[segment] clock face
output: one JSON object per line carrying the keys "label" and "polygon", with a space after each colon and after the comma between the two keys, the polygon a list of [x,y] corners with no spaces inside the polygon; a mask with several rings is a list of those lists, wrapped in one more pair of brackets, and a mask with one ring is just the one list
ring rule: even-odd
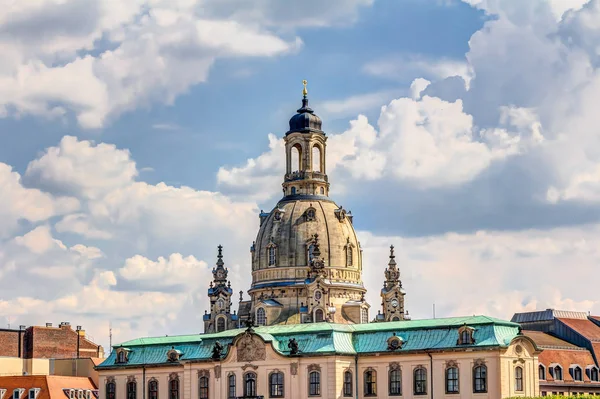
{"label": "clock face", "polygon": [[391,300],[391,304],[394,308],[398,307],[398,300],[394,298],[394,299]]}

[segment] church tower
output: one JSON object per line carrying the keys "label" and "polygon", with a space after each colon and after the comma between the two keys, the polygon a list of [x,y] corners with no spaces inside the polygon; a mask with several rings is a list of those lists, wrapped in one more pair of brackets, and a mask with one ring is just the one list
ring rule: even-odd
{"label": "church tower", "polygon": [[210,303],[210,313],[205,312],[204,318],[204,333],[220,332],[230,329],[237,328],[237,321],[238,317],[235,313],[231,314],[231,298],[233,293],[230,283],[227,278],[228,274],[228,269],[224,267],[222,251],[223,247],[219,244],[216,268],[212,269],[213,280],[210,284],[208,291]]}
{"label": "church tower", "polygon": [[394,247],[393,244],[390,248],[389,262],[385,272],[385,278],[384,285],[381,291],[383,314],[383,321],[397,321],[407,319],[405,314],[404,301],[405,292],[402,287],[402,283],[400,279],[400,273],[395,260]]}
{"label": "church tower", "polygon": [[365,289],[362,280],[362,251],[353,226],[353,216],[329,197],[330,184],[326,172],[326,147],[327,137],[322,128],[322,121],[309,106],[308,94],[305,80],[301,106],[289,121],[289,129],[284,136],[286,163],[282,186],[283,196],[269,213],[261,211],[259,216],[260,226],[256,239],[251,248],[252,270],[252,284],[248,293],[251,299],[240,302],[239,312],[240,322],[252,318],[257,325],[291,324],[327,321],[355,324],[368,322],[369,305],[364,298]]}

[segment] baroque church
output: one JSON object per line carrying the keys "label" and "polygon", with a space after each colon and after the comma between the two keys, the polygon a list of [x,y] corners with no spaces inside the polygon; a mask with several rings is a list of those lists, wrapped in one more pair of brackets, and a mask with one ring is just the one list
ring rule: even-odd
{"label": "baroque church", "polygon": [[[286,160],[283,184],[283,196],[270,212],[259,213],[260,226],[257,236],[251,247],[252,281],[248,299],[244,300],[241,291],[238,310],[232,313],[233,301],[220,246],[217,265],[213,272],[214,280],[209,287],[210,309],[204,316],[204,332],[209,333],[240,327],[251,319],[257,326],[271,325],[328,322],[347,324],[369,323],[369,306],[365,299],[366,290],[362,281],[363,264],[361,247],[354,229],[352,213],[337,205],[329,196],[330,184],[326,171],[326,135],[322,128],[322,121],[309,106],[306,84],[303,91],[302,105],[289,121],[289,129],[284,135]],[[378,314],[377,321],[404,320],[404,293],[391,246],[390,262],[385,274],[386,279],[381,293],[383,312]]]}
{"label": "baroque church", "polygon": [[362,249],[353,226],[353,215],[330,198],[330,184],[326,170],[326,137],[321,120],[309,106],[305,80],[304,85],[302,105],[292,117],[284,137],[286,158],[282,197],[270,212],[259,212],[260,227],[250,250],[252,283],[245,299],[241,290],[236,311],[222,247],[218,246],[217,261],[208,290],[211,307],[204,312],[204,334],[141,338],[115,345],[109,357],[98,367],[101,398],[154,399],[373,398],[431,398],[449,395],[464,398],[503,398],[513,396],[534,396],[539,394],[538,361],[539,349],[533,340],[522,334],[518,324],[485,316],[474,316],[412,321],[405,310],[405,294],[392,245],[387,266],[382,274],[381,308],[373,318],[369,316],[370,305],[365,300],[366,289],[362,280],[363,266]]}

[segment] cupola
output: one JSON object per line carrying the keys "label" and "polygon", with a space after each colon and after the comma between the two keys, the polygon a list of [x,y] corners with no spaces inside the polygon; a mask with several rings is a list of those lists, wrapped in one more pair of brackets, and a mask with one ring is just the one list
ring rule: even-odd
{"label": "cupola", "polygon": [[296,132],[304,133],[313,132],[322,133],[322,121],[309,106],[307,96],[308,92],[306,87],[307,81],[303,80],[304,87],[303,92],[302,107],[297,110],[297,114],[292,117],[289,122],[289,131],[285,134],[290,134]]}

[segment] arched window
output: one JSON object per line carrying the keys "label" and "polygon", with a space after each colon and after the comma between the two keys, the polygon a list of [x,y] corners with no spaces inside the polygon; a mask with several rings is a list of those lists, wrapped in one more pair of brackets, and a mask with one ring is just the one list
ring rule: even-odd
{"label": "arched window", "polygon": [[117,363],[125,363],[127,362],[126,357],[126,353],[124,350],[120,350],[122,351],[117,352]]}
{"label": "arched window", "polygon": [[473,368],[473,393],[487,393],[487,367],[484,365],[478,365]]}
{"label": "arched window", "polygon": [[169,399],[179,399],[179,379],[176,377],[170,379],[169,384]]}
{"label": "arched window", "polygon": [[322,309],[316,309],[315,312],[315,322],[323,322],[324,320],[324,314]]}
{"label": "arched window", "polygon": [[158,399],[158,381],[154,379],[153,379],[148,382],[148,395],[149,399]]}
{"label": "arched window", "polygon": [[393,316],[395,317],[392,317],[391,321],[400,321],[400,318],[397,316]]}
{"label": "arched window", "polygon": [[426,369],[422,367],[419,367],[414,370],[414,395],[427,395],[427,378]]}
{"label": "arched window", "polygon": [[523,391],[523,368],[519,366],[517,366],[514,373],[515,375],[515,391]]}
{"label": "arched window", "polygon": [[268,249],[268,264],[269,266],[273,266],[276,265],[276,249],[275,245],[271,245]]}
{"label": "arched window", "polygon": [[454,394],[459,393],[459,371],[457,366],[447,367],[445,376],[446,382],[446,394]]}
{"label": "arched window", "polygon": [[394,368],[389,370],[389,396],[402,396],[401,377],[401,372],[399,368]]}
{"label": "arched window", "polygon": [[377,396],[377,374],[375,370],[367,369],[364,373],[364,396]]}
{"label": "arched window", "polygon": [[546,380],[546,372],[545,367],[541,364],[540,363],[538,367],[539,375],[539,380]]}
{"label": "arched window", "polygon": [[291,148],[291,164],[292,172],[295,171],[299,171],[303,169],[301,164],[302,160],[301,152],[302,152],[301,146],[298,143]]}
{"label": "arched window", "polygon": [[469,344],[471,343],[471,339],[470,332],[466,329],[464,329],[461,334],[461,343],[464,344]]}
{"label": "arched window", "polygon": [[321,151],[319,146],[315,145],[312,149],[312,170],[316,172],[322,172],[321,157]]}
{"label": "arched window", "polygon": [[352,384],[352,374],[349,370],[344,372],[344,376],[343,393],[344,397],[352,397],[353,393]]}
{"label": "arched window", "polygon": [[106,383],[106,398],[109,399],[116,399],[116,384],[114,381],[110,381]]}
{"label": "arched window", "polygon": [[217,332],[220,332],[225,331],[225,318],[223,317],[219,317],[217,320]]}
{"label": "arched window", "polygon": [[317,371],[313,371],[309,373],[309,396],[319,396],[320,394],[320,373]]}
{"label": "arched window", "polygon": [[208,399],[209,397],[209,377],[205,375],[201,375],[199,379],[199,392],[199,399]]}
{"label": "arched window", "polygon": [[353,264],[353,250],[351,245],[349,243],[346,247],[346,265],[347,267],[351,267]]}
{"label": "arched window", "polygon": [[297,187],[293,186],[291,188],[291,195],[296,195],[296,188]]}
{"label": "arched window", "polygon": [[244,375],[244,396],[249,397],[257,396],[256,395],[256,374],[253,372],[249,372]]}
{"label": "arched window", "polygon": [[234,399],[237,397],[236,392],[236,375],[231,373],[228,377],[228,399]]}
{"label": "arched window", "polygon": [[127,399],[137,399],[137,385],[136,381],[129,381],[127,384]]}
{"label": "arched window", "polygon": [[579,366],[576,366],[571,368],[572,376],[574,381],[583,381],[582,370]]}
{"label": "arched window", "polygon": [[257,325],[260,326],[265,326],[266,324],[266,316],[264,308],[258,308],[256,315]]}
{"label": "arched window", "polygon": [[270,397],[283,397],[284,393],[284,376],[282,372],[272,372],[269,377],[269,387]]}
{"label": "arched window", "polygon": [[322,195],[326,194],[325,193],[324,187],[320,187],[320,194]]}

